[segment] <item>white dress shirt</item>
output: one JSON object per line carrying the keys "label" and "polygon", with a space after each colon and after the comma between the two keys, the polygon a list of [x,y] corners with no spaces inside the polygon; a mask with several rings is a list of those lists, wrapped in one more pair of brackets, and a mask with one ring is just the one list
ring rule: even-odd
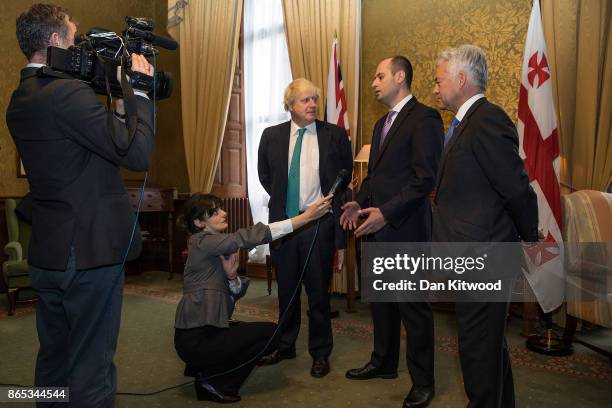
{"label": "white dress shirt", "polygon": [[464,102],[458,110],[455,116],[460,123],[471,106],[479,99],[484,97],[484,94],[480,93],[475,95],[474,95],[470,98]]}
{"label": "white dress shirt", "polygon": [[[307,126],[302,141],[300,160],[300,203],[299,205],[300,211],[304,211],[310,204],[322,196],[319,173],[319,150],[316,127],[316,122],[313,122]],[[291,121],[291,129],[288,156],[288,172],[289,172],[293,153],[297,139],[299,127],[295,122]]]}
{"label": "white dress shirt", "polygon": [[394,122],[402,108],[408,103],[413,96],[411,95],[413,94],[410,94],[407,96],[395,105],[390,111],[393,111],[397,113],[393,115],[393,116],[391,120],[391,127]]}

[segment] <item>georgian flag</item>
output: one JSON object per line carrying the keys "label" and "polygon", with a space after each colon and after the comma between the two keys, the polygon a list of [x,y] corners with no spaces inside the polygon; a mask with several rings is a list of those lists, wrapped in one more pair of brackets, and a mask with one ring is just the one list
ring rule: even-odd
{"label": "georgian flag", "polygon": [[534,0],[526,39],[522,70],[518,114],[518,131],[520,143],[520,154],[528,174],[530,183],[537,195],[539,218],[539,229],[545,237],[545,243],[526,250],[528,270],[525,275],[543,311],[547,313],[561,305],[564,299],[563,245],[561,232],[562,224],[561,214],[559,138],[557,132],[557,123],[552,94],[552,83],[541,19],[539,0]]}

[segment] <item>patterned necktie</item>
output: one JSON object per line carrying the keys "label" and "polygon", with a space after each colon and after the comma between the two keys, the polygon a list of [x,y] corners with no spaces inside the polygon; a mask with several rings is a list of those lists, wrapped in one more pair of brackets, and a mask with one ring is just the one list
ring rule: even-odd
{"label": "patterned necktie", "polygon": [[444,144],[445,148],[448,143],[449,143],[453,136],[456,126],[460,123],[458,119],[455,116],[452,121],[450,126],[445,136]]}
{"label": "patterned necktie", "polygon": [[290,218],[299,215],[300,191],[300,162],[301,150],[304,133],[306,132],[306,128],[302,128],[298,130],[298,134],[290,164],[290,168],[288,176],[288,180],[286,202],[286,215]]}
{"label": "patterned necktie", "polygon": [[397,112],[392,110],[388,113],[382,130],[381,137],[379,145],[379,151],[381,150],[387,135],[393,122],[393,118],[394,116]]}

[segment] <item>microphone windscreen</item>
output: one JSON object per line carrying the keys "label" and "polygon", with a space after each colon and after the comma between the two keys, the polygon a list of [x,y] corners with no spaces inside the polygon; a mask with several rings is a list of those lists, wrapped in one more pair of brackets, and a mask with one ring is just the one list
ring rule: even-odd
{"label": "microphone windscreen", "polygon": [[178,46],[177,42],[170,38],[155,35],[152,42],[153,44],[168,50],[175,50]]}
{"label": "microphone windscreen", "polygon": [[349,172],[345,169],[341,169],[336,178],[329,191],[327,195],[334,194],[336,194],[346,186],[350,180],[349,178],[350,178]]}

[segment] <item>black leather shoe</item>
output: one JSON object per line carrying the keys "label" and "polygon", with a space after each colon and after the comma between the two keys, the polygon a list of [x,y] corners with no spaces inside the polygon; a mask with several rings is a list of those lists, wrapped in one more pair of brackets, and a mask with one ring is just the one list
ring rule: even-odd
{"label": "black leather shoe", "polygon": [[258,361],[257,365],[261,366],[266,365],[273,365],[278,363],[282,360],[289,359],[293,359],[297,357],[295,351],[281,351],[277,349],[273,352],[269,354],[264,356]]}
{"label": "black leather shoe", "polygon": [[404,400],[403,404],[403,408],[422,408],[427,407],[434,396],[434,387],[419,387],[413,386],[409,393]]}
{"label": "black leather shoe", "polygon": [[354,380],[367,380],[375,378],[389,379],[393,379],[398,377],[397,371],[389,371],[383,370],[375,366],[369,361],[366,365],[360,368],[351,369],[346,372],[346,378]]}
{"label": "black leather shoe", "polygon": [[196,380],[194,383],[198,400],[203,401],[211,401],[219,403],[234,403],[240,401],[241,397],[237,395],[230,395],[224,394],[215,389],[213,386],[200,380]]}
{"label": "black leather shoe", "polygon": [[330,371],[330,367],[329,362],[327,357],[318,357],[313,359],[312,367],[310,372],[311,376],[317,378],[321,378],[327,375]]}

